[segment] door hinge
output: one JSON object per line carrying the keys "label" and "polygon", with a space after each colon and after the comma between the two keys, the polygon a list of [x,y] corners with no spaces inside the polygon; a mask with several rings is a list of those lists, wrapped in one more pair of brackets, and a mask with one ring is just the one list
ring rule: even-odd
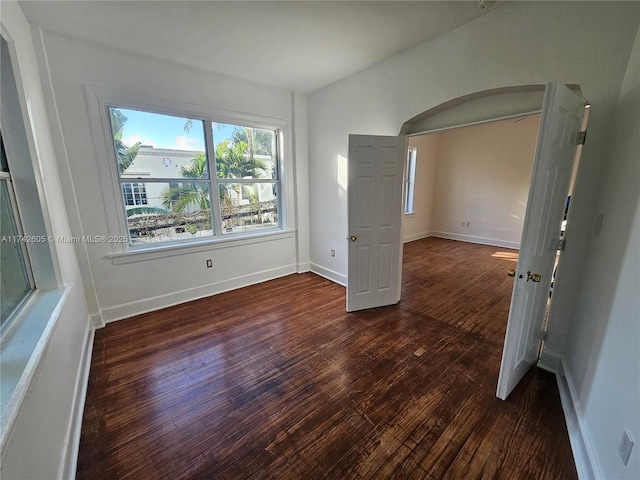
{"label": "door hinge", "polygon": [[576,138],[575,145],[584,145],[586,141],[586,137],[587,131],[585,130],[586,131],[581,131],[576,134]]}
{"label": "door hinge", "polygon": [[558,239],[556,245],[556,250],[561,251],[565,251],[566,247],[566,239]]}

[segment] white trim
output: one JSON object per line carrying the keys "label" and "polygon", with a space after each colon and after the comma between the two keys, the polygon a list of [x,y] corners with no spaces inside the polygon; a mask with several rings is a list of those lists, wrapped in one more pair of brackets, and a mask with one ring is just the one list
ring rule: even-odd
{"label": "white trim", "polygon": [[[71,287],[66,286],[55,290],[44,292],[37,292],[37,296],[32,303],[29,310],[24,315],[20,323],[21,327],[27,328],[31,324],[48,318],[47,323],[39,337],[19,378],[1,415],[0,442],[0,451],[4,454],[7,440],[18,415],[32,385],[32,381],[39,369],[41,360],[47,347],[49,341],[58,323],[60,313],[67,300]],[[7,342],[11,342],[11,339],[6,339],[2,346],[3,354],[7,354]],[[21,345],[15,348],[22,349]],[[17,328],[15,333],[19,333]]]}
{"label": "white trim", "polygon": [[403,242],[403,243],[407,243],[425,238],[427,238],[433,236],[433,233],[430,231],[426,232],[425,232],[409,235],[404,237]]}
{"label": "white trim", "polygon": [[296,264],[287,265],[225,280],[152,297],[107,308],[100,310],[103,322],[108,323],[150,312],[221,293],[252,285],[296,273]]}
{"label": "white trim", "polygon": [[555,353],[549,352],[545,347],[540,356],[537,366],[549,372],[556,374],[559,372],[561,367],[560,362],[561,360],[559,355]]}
{"label": "white trim", "polygon": [[[542,109],[521,113],[514,114],[466,123],[443,127],[433,129],[409,134],[406,135],[407,138],[418,136],[441,132],[445,131],[474,126],[498,122],[506,120],[524,118],[540,114]],[[448,108],[454,108],[453,106]]]}
{"label": "white trim", "polygon": [[[163,98],[155,97],[85,84],[84,89],[96,157],[103,160],[98,162],[103,204],[106,217],[108,234],[129,237],[129,230],[121,188],[121,177],[118,171],[111,129],[106,113],[108,107],[116,107],[166,115],[173,115],[210,122],[225,123],[274,130],[277,137],[277,179],[263,182],[278,184],[278,223],[277,231],[286,231],[287,227],[288,210],[290,206],[287,193],[287,175],[286,168],[296,160],[292,157],[284,161],[285,149],[284,141],[292,137],[291,123],[284,119],[234,111]],[[139,245],[113,243],[123,249],[115,255],[136,251]],[[210,139],[205,138],[206,148],[211,150]],[[209,180],[215,184],[218,178],[211,174]],[[163,242],[164,245],[172,246],[176,243]],[[216,169],[209,165],[209,171],[212,172]],[[106,208],[113,204],[117,208]],[[241,234],[234,238],[246,236]],[[177,243],[182,246],[188,243]]]}
{"label": "white trim", "polygon": [[452,233],[446,232],[432,231],[430,236],[453,240],[457,240],[472,243],[494,246],[513,249],[520,249],[520,243],[497,239],[476,236]]}
{"label": "white trim", "polygon": [[70,421],[64,444],[63,463],[62,463],[58,478],[75,479],[82,426],[83,416],[89,377],[92,356],[93,350],[94,330],[90,325],[91,320],[88,319],[86,337],[81,355],[80,367],[77,373],[74,391],[73,402],[73,406],[70,417]]}
{"label": "white trim", "polygon": [[91,326],[95,329],[104,328],[105,324],[100,313],[94,313],[89,316]]}
{"label": "white trim", "polygon": [[267,232],[256,232],[239,236],[209,237],[204,241],[176,244],[168,244],[164,243],[159,245],[150,244],[149,248],[132,249],[123,253],[108,255],[113,265],[119,265],[133,263],[167,257],[213,250],[259,243],[289,239],[295,237],[295,232],[291,231],[271,230]]}
{"label": "white trim", "polygon": [[574,382],[571,375],[564,356],[562,354],[560,358],[559,370],[556,375],[561,401],[577,472],[580,480],[593,480],[597,478],[604,478],[595,454],[592,442],[585,423],[582,408],[579,402]]}
{"label": "white trim", "polygon": [[347,276],[339,273],[335,271],[311,262],[310,265],[310,271],[318,275],[345,287],[347,286]]}
{"label": "white trim", "polygon": [[311,263],[309,262],[306,262],[302,263],[298,263],[297,269],[297,273],[301,274],[302,273],[306,273],[311,271]]}

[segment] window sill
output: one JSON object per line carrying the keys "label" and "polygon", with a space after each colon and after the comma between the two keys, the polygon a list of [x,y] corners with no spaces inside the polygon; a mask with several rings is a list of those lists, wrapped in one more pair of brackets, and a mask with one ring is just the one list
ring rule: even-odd
{"label": "window sill", "polygon": [[121,253],[110,255],[106,258],[110,258],[113,265],[117,265],[133,263],[167,257],[181,255],[226,248],[266,242],[285,239],[294,237],[295,231],[286,231],[278,230],[270,232],[262,232],[232,237],[212,238],[202,241],[187,243],[146,247],[135,247],[128,251]]}
{"label": "window sill", "polygon": [[415,213],[413,212],[409,213],[404,213],[404,217],[407,218],[411,218],[415,216]]}
{"label": "window sill", "polygon": [[60,313],[68,295],[69,287],[63,287],[55,290],[45,291],[36,291],[34,296],[15,320],[15,325],[2,340],[0,362],[0,393],[2,413],[0,423],[0,444],[3,449],[9,431],[28,392],[30,384],[35,374],[39,363],[43,355]]}

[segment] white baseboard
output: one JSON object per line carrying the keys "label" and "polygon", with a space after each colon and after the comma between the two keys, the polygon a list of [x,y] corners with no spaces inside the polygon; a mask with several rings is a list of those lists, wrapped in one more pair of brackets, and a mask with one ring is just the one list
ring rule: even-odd
{"label": "white baseboard", "polygon": [[551,352],[545,349],[543,349],[539,360],[537,366],[549,372],[556,374],[560,371],[561,367],[561,360],[559,355]]}
{"label": "white baseboard", "polygon": [[430,232],[426,232],[415,234],[409,235],[404,237],[403,242],[403,243],[407,243],[425,238],[432,236],[432,232],[428,231]]}
{"label": "white baseboard", "polygon": [[494,246],[513,249],[520,249],[520,243],[498,239],[488,238],[476,236],[453,233],[447,232],[433,231],[430,232],[430,236],[447,239],[456,240],[472,243]]}
{"label": "white baseboard", "polygon": [[66,437],[65,443],[64,462],[62,466],[62,474],[60,478],[72,480],[76,478],[77,463],[81,433],[83,416],[89,377],[94,336],[94,328],[91,327],[91,318],[89,320],[87,332],[81,356],[80,368],[77,373],[74,391],[73,402],[69,426]]}
{"label": "white baseboard", "polygon": [[292,274],[297,272],[297,264],[292,264],[285,266],[253,273],[217,282],[183,290],[110,307],[101,310],[102,320],[107,323],[158,310],[172,306],[203,298],[259,283]]}
{"label": "white baseboard", "polygon": [[346,287],[347,283],[347,279],[346,275],[341,274],[332,270],[321,266],[311,262],[311,272],[312,272],[327,279]]}
{"label": "white baseboard", "polygon": [[571,374],[569,370],[564,356],[560,356],[559,368],[556,375],[562,405],[577,472],[580,480],[593,480],[597,478],[603,478],[599,465],[596,458],[589,433],[584,421],[584,417]]}
{"label": "white baseboard", "polygon": [[311,270],[311,264],[310,262],[306,262],[304,263],[299,263],[297,267],[297,273],[303,273],[310,272]]}
{"label": "white baseboard", "polygon": [[105,324],[100,313],[93,313],[95,314],[90,314],[90,322],[91,326],[95,329],[104,328]]}

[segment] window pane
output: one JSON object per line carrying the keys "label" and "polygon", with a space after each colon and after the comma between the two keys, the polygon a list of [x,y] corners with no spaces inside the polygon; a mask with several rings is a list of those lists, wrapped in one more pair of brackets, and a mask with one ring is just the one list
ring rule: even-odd
{"label": "window pane", "polygon": [[30,284],[24,257],[23,246],[20,241],[16,238],[19,234],[17,227],[9,194],[7,181],[1,180],[0,195],[0,234],[2,238],[2,243],[0,247],[0,262],[1,266],[0,273],[0,323],[3,327],[16,308],[31,290]]}
{"label": "window pane", "polygon": [[204,125],[202,121],[185,118],[113,107],[109,107],[110,118],[119,172],[122,178],[209,178],[205,154]]}
{"label": "window pane", "polygon": [[[187,183],[166,182],[152,183],[123,183],[123,194],[126,207],[127,218],[130,240],[132,244],[141,244],[213,236],[211,224],[209,186],[208,181],[195,181]],[[131,186],[131,198],[124,186],[127,185]],[[130,197],[134,203],[129,204]]]}
{"label": "window pane", "polygon": [[277,195],[277,183],[223,183],[219,184],[223,234],[233,233],[254,230],[273,228],[278,226]]}
{"label": "window pane", "polygon": [[277,161],[275,131],[221,123],[212,123],[215,146],[216,168],[218,178],[277,179]]}

